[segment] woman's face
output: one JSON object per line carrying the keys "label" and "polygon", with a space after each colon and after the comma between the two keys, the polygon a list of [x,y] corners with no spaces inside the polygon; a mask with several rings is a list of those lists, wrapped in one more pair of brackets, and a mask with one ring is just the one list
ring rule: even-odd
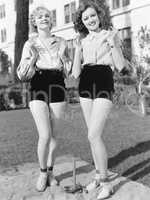
{"label": "woman's face", "polygon": [[37,28],[43,30],[44,29],[48,29],[46,28],[51,29],[52,24],[52,20],[50,14],[47,10],[42,9],[40,10],[39,10],[35,17],[35,21]]}
{"label": "woman's face", "polygon": [[99,19],[97,13],[95,9],[91,7],[87,8],[82,14],[82,21],[85,26],[88,30],[89,31],[98,31],[99,29],[100,20]]}

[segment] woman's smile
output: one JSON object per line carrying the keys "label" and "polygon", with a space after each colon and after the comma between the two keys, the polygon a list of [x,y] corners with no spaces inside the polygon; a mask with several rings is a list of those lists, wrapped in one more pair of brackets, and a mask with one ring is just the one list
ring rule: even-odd
{"label": "woman's smile", "polygon": [[94,8],[90,7],[86,9],[82,14],[82,21],[86,28],[90,31],[97,31],[99,28],[100,21],[98,17],[97,13]]}

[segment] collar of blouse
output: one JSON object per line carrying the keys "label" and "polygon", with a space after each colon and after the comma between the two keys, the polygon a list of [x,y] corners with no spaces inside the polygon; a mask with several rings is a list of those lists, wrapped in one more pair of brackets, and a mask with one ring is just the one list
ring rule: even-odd
{"label": "collar of blouse", "polygon": [[109,32],[105,30],[101,30],[100,32],[93,32],[95,31],[90,32],[87,36],[87,40],[92,41],[94,39],[96,39],[102,37],[107,33]]}

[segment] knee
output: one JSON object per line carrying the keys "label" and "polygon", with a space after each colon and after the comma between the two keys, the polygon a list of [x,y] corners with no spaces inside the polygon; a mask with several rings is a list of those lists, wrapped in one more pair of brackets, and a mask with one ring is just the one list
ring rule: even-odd
{"label": "knee", "polygon": [[39,136],[39,142],[44,144],[47,145],[50,141],[50,136]]}
{"label": "knee", "polygon": [[101,140],[101,135],[98,131],[93,129],[94,130],[90,130],[88,133],[88,139],[90,143],[91,144],[95,144]]}
{"label": "knee", "polygon": [[54,147],[52,148],[56,148],[57,144],[57,142],[56,138],[52,137],[50,140],[50,145]]}

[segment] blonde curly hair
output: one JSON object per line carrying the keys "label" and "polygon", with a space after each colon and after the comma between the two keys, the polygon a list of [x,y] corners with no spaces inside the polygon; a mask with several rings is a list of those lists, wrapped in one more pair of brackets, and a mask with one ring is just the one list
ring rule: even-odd
{"label": "blonde curly hair", "polygon": [[[29,27],[30,33],[35,33],[33,32],[37,33],[37,27],[35,22],[35,18],[39,13],[41,10],[47,11],[49,14],[52,20],[52,15],[50,10],[49,10],[43,6],[38,6],[40,7],[35,8],[30,15],[29,20]],[[52,27],[52,22],[51,24],[50,31]]]}

